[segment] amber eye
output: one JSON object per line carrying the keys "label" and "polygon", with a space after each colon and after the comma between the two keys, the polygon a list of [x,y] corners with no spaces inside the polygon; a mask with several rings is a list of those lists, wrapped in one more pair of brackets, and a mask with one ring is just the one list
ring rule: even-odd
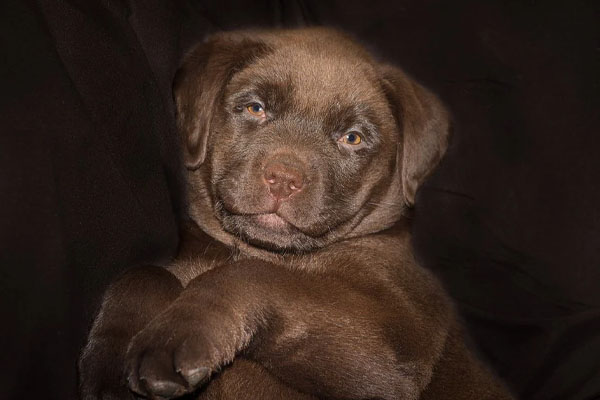
{"label": "amber eye", "polygon": [[340,139],[343,143],[350,145],[356,145],[360,144],[362,140],[359,134],[355,132],[350,132],[344,136]]}
{"label": "amber eye", "polygon": [[264,108],[258,103],[253,103],[247,106],[247,108],[248,112],[254,116],[264,118],[265,114]]}

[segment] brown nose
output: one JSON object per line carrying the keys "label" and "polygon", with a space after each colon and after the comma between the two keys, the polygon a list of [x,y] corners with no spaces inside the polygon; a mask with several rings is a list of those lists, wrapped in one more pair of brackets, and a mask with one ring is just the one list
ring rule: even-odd
{"label": "brown nose", "polygon": [[279,200],[284,200],[288,198],[293,194],[301,190],[304,184],[304,180],[302,172],[293,167],[284,164],[279,162],[271,162],[264,168],[264,178],[267,185],[272,196]]}

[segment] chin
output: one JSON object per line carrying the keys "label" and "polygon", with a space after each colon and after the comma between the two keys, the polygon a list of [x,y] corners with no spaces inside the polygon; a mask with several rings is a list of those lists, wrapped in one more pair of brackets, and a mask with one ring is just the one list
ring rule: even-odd
{"label": "chin", "polygon": [[221,216],[221,223],[224,230],[238,237],[243,241],[248,243],[256,247],[279,253],[303,253],[314,249],[318,247],[317,239],[311,237],[307,235],[282,218],[275,214],[239,215],[224,212]]}

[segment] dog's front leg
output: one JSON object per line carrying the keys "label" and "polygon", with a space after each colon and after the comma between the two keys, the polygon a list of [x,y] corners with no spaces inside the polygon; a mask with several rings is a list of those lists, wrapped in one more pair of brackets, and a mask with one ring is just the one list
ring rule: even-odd
{"label": "dog's front leg", "polygon": [[291,387],[325,398],[347,398],[416,399],[429,381],[432,366],[443,345],[445,326],[434,326],[423,321],[417,306],[384,284],[375,282],[364,287],[338,276],[294,270],[258,261],[241,261],[216,268],[197,278],[188,285],[179,298],[132,340],[127,359],[131,388],[142,395],[164,398],[172,398],[195,389],[240,354],[257,361]]}
{"label": "dog's front leg", "polygon": [[124,359],[131,338],[178,296],[182,289],[180,282],[170,273],[162,267],[147,266],[132,269],[128,271],[110,286],[106,293],[99,313],[92,328],[86,345],[79,360],[80,389],[82,400],[118,400],[133,399],[133,395],[128,389],[124,373]]}

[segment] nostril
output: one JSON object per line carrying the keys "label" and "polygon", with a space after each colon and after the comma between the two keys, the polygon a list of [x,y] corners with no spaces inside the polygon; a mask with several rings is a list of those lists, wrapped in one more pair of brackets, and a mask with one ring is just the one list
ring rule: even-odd
{"label": "nostril", "polygon": [[270,165],[265,168],[264,173],[264,177],[265,181],[271,184],[272,184],[276,183],[278,179],[278,175],[274,167]]}
{"label": "nostril", "polygon": [[278,181],[278,177],[273,173],[265,173],[265,175],[264,177],[266,182],[272,185],[277,183]]}
{"label": "nostril", "polygon": [[300,177],[296,177],[289,181],[288,187],[293,191],[297,191],[301,189],[303,185],[302,179]]}

